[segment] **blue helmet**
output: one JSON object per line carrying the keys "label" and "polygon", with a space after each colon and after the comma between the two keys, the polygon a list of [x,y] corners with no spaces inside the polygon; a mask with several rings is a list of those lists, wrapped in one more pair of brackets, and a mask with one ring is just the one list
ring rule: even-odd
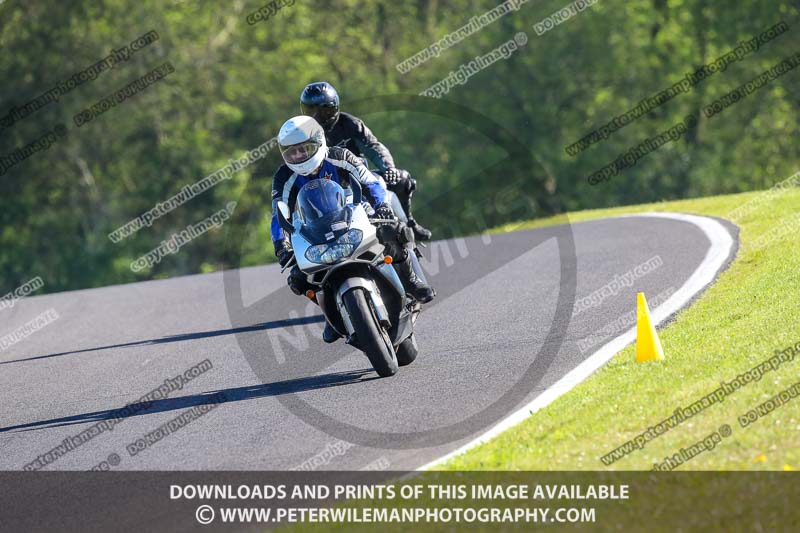
{"label": "blue helmet", "polygon": [[327,82],[315,82],[306,86],[302,92],[300,97],[301,105],[301,112],[305,115],[311,116],[326,130],[330,130],[336,123],[339,117],[339,106],[340,100],[337,92],[333,86]]}

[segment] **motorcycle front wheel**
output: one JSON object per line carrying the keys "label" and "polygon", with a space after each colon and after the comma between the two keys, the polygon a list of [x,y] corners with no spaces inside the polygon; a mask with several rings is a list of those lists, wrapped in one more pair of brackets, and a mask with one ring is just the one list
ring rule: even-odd
{"label": "motorcycle front wheel", "polygon": [[394,375],[398,369],[397,356],[385,330],[381,327],[376,313],[368,301],[368,295],[362,289],[354,289],[343,295],[343,303],[349,315],[359,347],[364,351],[378,375],[382,377],[388,377]]}

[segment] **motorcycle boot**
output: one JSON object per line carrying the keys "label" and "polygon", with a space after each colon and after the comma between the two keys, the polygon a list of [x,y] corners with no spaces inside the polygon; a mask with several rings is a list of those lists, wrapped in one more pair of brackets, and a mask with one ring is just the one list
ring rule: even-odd
{"label": "motorcycle boot", "polygon": [[404,260],[392,263],[400,278],[406,292],[421,303],[429,303],[436,295],[435,290],[430,286],[425,277],[423,270],[415,253],[406,250],[406,256]]}

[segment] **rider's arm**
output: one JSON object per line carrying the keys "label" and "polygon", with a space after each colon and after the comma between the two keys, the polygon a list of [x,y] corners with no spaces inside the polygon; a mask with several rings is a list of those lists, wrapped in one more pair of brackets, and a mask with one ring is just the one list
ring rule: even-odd
{"label": "rider's arm", "polygon": [[278,210],[277,203],[281,200],[287,203],[291,209],[290,201],[293,184],[291,177],[293,173],[283,164],[276,172],[273,177],[272,194],[271,192],[272,204],[272,215],[270,231],[272,240],[276,251],[280,249],[288,239],[284,231],[281,227],[277,215]]}
{"label": "rider's arm", "polygon": [[277,216],[273,209],[270,231],[273,244],[274,250],[276,254],[282,248],[283,248],[288,241],[284,231],[280,226]]}
{"label": "rider's arm", "polygon": [[363,121],[351,115],[352,119],[352,136],[358,147],[367,159],[381,171],[395,167],[392,155],[386,146],[380,142]]}
{"label": "rider's arm", "polygon": [[349,174],[350,179],[357,179],[361,185],[366,198],[373,207],[386,202],[386,189],[382,182],[365,166],[361,160],[348,150],[340,147],[330,147],[328,155],[328,159],[333,165],[342,169]]}

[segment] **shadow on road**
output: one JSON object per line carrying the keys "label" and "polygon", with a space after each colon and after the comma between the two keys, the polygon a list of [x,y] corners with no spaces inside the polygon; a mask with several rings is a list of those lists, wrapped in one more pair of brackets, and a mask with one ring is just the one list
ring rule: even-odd
{"label": "shadow on road", "polygon": [[185,409],[197,406],[211,404],[219,404],[220,395],[224,395],[224,403],[234,402],[303,392],[331,387],[361,383],[380,378],[371,369],[338,372],[317,376],[299,378],[271,383],[209,391],[193,395],[155,400],[146,403],[135,403],[127,405],[134,414],[122,417],[120,415],[122,408],[105,410],[0,428],[0,433],[15,431],[27,431],[131,417]]}
{"label": "shadow on road", "polygon": [[153,345],[192,340],[257,331],[273,329],[324,322],[323,314],[314,316],[280,320],[240,327],[220,330],[180,334],[156,339],[138,341],[51,354],[31,357],[0,362],[0,365],[37,360],[102,350],[129,347]]}

